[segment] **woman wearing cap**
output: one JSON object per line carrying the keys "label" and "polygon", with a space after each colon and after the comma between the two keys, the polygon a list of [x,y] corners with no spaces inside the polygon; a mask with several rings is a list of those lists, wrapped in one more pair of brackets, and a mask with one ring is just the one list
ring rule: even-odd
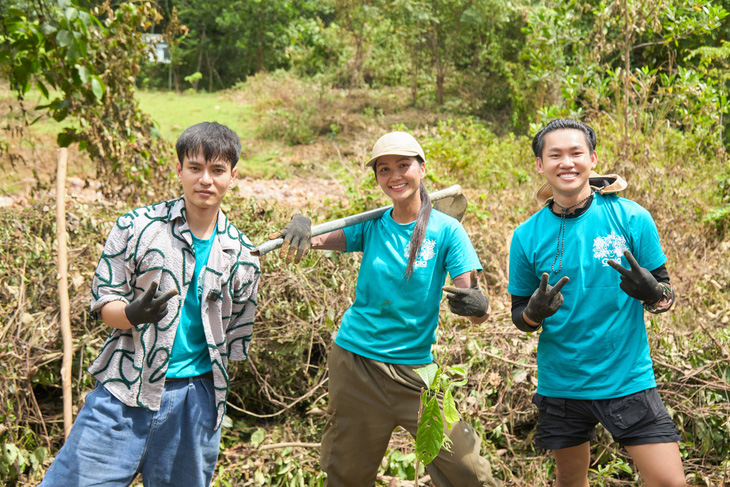
{"label": "woman wearing cap", "polygon": [[[321,467],[328,475],[328,487],[374,485],[379,467],[394,429],[400,425],[415,436],[423,381],[414,370],[433,362],[430,346],[435,342],[441,295],[447,272],[456,286],[446,288],[452,312],[467,317],[475,324],[484,322],[490,314],[489,302],[479,289],[474,269],[482,268],[463,226],[455,219],[433,209],[424,185],[425,158],[422,148],[411,135],[403,132],[391,132],[376,141],[368,165],[373,168],[377,182],[393,203],[393,208],[380,218],[310,239],[310,220],[297,214],[283,230],[270,238],[284,237],[281,254],[299,261],[309,248],[363,253],[356,288],[356,299],[344,315],[329,357],[329,404],[322,442]],[[443,450],[427,469],[435,485],[464,487],[502,485],[492,477],[489,463],[479,455],[480,442],[471,425],[460,420],[447,433],[453,442],[451,452]]]}

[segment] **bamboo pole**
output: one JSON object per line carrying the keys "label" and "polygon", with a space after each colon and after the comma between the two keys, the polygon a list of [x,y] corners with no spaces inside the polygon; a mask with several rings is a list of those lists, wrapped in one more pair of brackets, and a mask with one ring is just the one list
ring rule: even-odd
{"label": "bamboo pole", "polygon": [[59,148],[57,152],[56,217],[58,252],[58,291],[60,303],[60,320],[63,343],[63,356],[61,372],[63,395],[64,431],[66,439],[70,432],[73,421],[72,410],[72,399],[71,378],[73,347],[70,323],[70,306],[68,292],[68,272],[65,209],[65,185],[68,153],[66,148]]}

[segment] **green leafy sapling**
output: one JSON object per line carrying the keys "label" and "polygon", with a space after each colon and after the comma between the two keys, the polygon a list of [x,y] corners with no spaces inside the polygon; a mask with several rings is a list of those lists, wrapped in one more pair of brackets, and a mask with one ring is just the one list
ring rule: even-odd
{"label": "green leafy sapling", "polygon": [[[451,440],[444,432],[451,429],[452,424],[460,420],[452,392],[453,387],[457,387],[466,384],[466,372],[458,367],[450,367],[444,370],[434,363],[415,370],[423,380],[426,386],[422,394],[422,409],[420,414],[415,442],[416,457],[424,465],[431,463],[438,455],[441,449],[451,450]],[[452,380],[452,375],[462,378],[457,381]],[[439,404],[439,397],[442,393],[442,405]],[[444,420],[447,424],[444,429]]]}

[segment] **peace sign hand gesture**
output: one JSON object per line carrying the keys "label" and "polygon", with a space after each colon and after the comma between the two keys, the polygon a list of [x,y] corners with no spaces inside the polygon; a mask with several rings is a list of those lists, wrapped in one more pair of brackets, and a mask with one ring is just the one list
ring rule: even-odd
{"label": "peace sign hand gesture", "polygon": [[564,299],[560,291],[569,280],[567,276],[562,277],[555,286],[548,285],[548,273],[543,273],[539,287],[532,295],[523,313],[528,318],[536,323],[541,324],[546,318],[555,314],[563,303]]}
{"label": "peace sign hand gesture", "polygon": [[621,278],[620,288],[628,295],[645,303],[650,304],[658,302],[663,296],[663,288],[654,277],[649,270],[640,266],[630,251],[626,250],[624,255],[629,263],[631,269],[627,269],[613,259],[608,260],[607,263],[609,265],[621,274]]}

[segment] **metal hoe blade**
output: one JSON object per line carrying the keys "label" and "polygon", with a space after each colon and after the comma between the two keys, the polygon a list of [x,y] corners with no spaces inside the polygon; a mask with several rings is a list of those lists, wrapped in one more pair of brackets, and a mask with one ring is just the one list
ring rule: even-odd
{"label": "metal hoe blade", "polygon": [[463,194],[459,194],[453,196],[434,201],[433,204],[433,208],[454,218],[461,222],[466,212],[468,204],[467,198]]}

